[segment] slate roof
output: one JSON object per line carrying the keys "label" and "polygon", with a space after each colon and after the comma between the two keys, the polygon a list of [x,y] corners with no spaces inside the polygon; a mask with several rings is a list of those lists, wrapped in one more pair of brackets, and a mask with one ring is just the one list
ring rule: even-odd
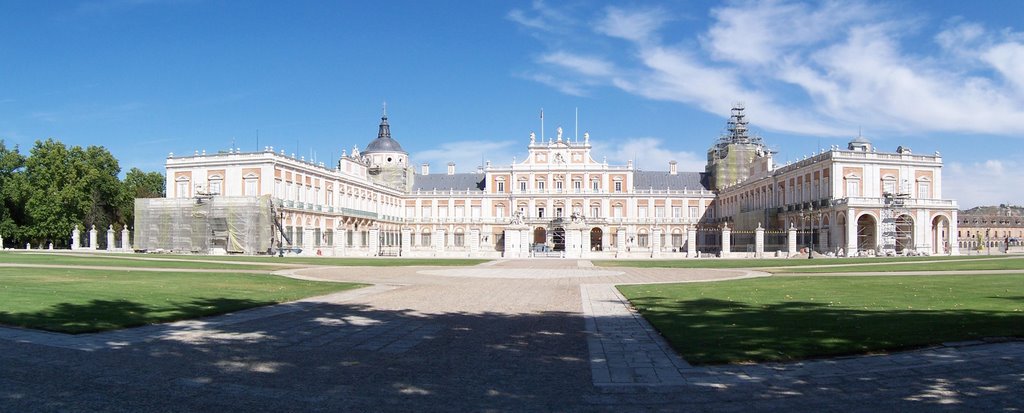
{"label": "slate roof", "polygon": [[461,191],[465,190],[478,191],[484,191],[484,186],[485,174],[469,173],[457,173],[452,175],[442,174],[418,175],[414,175],[412,190],[414,191],[421,190],[425,191],[438,190],[456,190]]}
{"label": "slate roof", "polygon": [[710,189],[707,185],[706,173],[700,172],[678,172],[677,175],[672,175],[667,171],[636,171],[634,175],[634,189],[647,189],[662,190],[666,189],[677,190],[689,189],[690,190]]}

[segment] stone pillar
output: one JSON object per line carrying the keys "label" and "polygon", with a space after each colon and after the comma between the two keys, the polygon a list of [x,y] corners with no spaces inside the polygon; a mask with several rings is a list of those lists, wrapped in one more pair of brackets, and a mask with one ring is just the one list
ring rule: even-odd
{"label": "stone pillar", "polygon": [[651,249],[652,247],[651,256],[653,258],[660,258],[661,246],[662,248],[661,242],[662,228],[658,227],[653,227],[651,234],[652,238],[651,243]]}
{"label": "stone pillar", "polygon": [[314,228],[310,227],[305,227],[307,228],[303,228],[303,242],[302,249],[307,253],[312,255],[316,255],[314,244],[315,246]]}
{"label": "stone pillar", "polygon": [[4,248],[3,247],[3,238],[1,234],[0,237],[0,250],[1,252]]}
{"label": "stone pillar", "polygon": [[445,252],[446,232],[444,228],[438,228],[434,233],[434,237],[432,238],[432,242],[437,253],[441,253]]}
{"label": "stone pillar", "polygon": [[93,224],[89,232],[89,242],[88,249],[92,250],[96,250],[97,248],[97,238],[98,232]]}
{"label": "stone pillar", "polygon": [[[52,251],[53,249],[53,243],[51,242],[49,243],[48,244],[48,250]],[[1,243],[0,243],[1,246],[3,244]],[[0,249],[2,249],[1,247]]]}
{"label": "stone pillar", "polygon": [[581,258],[588,247],[584,247],[583,237],[583,233],[585,229],[578,224],[574,224],[566,229],[566,258]]}
{"label": "stone pillar", "polygon": [[115,233],[113,229],[112,225],[109,225],[106,238],[107,242],[106,251],[114,251],[116,247],[115,242]]}
{"label": "stone pillar", "polygon": [[581,258],[587,258],[591,256],[591,245],[592,243],[590,230],[584,226],[581,233],[582,237],[581,242],[581,246],[582,250],[581,254]]}
{"label": "stone pillar", "polygon": [[617,228],[616,247],[616,252],[617,256],[623,256],[626,252],[627,245],[626,234],[626,228],[621,226]]}
{"label": "stone pillar", "polygon": [[380,228],[374,227],[369,230],[369,252],[371,256],[377,256],[380,251]]}
{"label": "stone pillar", "polygon": [[722,234],[721,245],[722,250],[720,256],[724,258],[729,257],[731,253],[731,230],[726,223],[723,227],[721,233]]}
{"label": "stone pillar", "polygon": [[530,257],[530,242],[532,234],[530,227],[525,227],[520,230],[520,257]]}
{"label": "stone pillar", "polygon": [[77,250],[81,248],[80,242],[81,238],[80,230],[76,224],[72,232],[72,239],[71,250]]}
{"label": "stone pillar", "polygon": [[412,228],[406,227],[401,228],[401,238],[400,245],[401,243],[400,254],[402,256],[408,256],[412,248]]}
{"label": "stone pillar", "polygon": [[503,244],[503,258],[520,258],[520,246],[519,244],[520,230],[506,227],[504,231]]}
{"label": "stone pillar", "polygon": [[792,257],[793,255],[797,254],[797,230],[791,222],[787,235],[787,249],[788,257]]}
{"label": "stone pillar", "polygon": [[129,252],[133,250],[130,244],[130,234],[129,230],[127,226],[124,226],[121,232],[121,249],[124,251]]}
{"label": "stone pillar", "polygon": [[857,255],[857,217],[853,210],[850,210],[847,217],[847,226],[846,231],[847,239],[845,240],[846,244],[846,257],[853,257]]}
{"label": "stone pillar", "polygon": [[764,232],[766,232],[759,221],[758,226],[755,230],[755,258],[764,258]]}
{"label": "stone pillar", "polygon": [[687,257],[692,258],[697,258],[697,232],[695,227],[689,226],[687,229]]}
{"label": "stone pillar", "polygon": [[469,234],[469,239],[467,240],[469,244],[469,251],[472,256],[477,256],[480,250],[480,228],[471,228]]}

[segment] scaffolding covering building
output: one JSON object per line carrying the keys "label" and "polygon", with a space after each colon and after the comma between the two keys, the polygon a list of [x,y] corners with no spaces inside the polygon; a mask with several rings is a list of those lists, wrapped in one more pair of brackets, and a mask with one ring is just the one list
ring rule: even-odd
{"label": "scaffolding covering building", "polygon": [[274,223],[273,206],[270,196],[248,197],[199,196],[194,198],[135,199],[135,250],[179,252],[184,253],[222,253],[253,254],[268,253],[274,244]]}

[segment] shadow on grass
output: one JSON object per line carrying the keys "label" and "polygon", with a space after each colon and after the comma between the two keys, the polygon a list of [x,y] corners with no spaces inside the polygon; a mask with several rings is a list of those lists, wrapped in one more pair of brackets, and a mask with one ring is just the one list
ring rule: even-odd
{"label": "shadow on grass", "polygon": [[697,299],[665,304],[663,297],[632,297],[632,303],[691,364],[710,364],[749,361],[788,361],[816,357],[856,354],[907,349],[948,342],[993,337],[1024,337],[1024,313],[1007,311],[947,310],[904,309],[898,310],[863,310],[832,306],[827,303],[797,301],[756,306],[733,301],[714,299]]}
{"label": "shadow on grass", "polygon": [[126,300],[93,300],[83,304],[62,303],[38,312],[22,313],[0,312],[0,324],[20,327],[75,334],[88,333],[146,325],[222,314],[245,309],[275,304],[276,302],[245,299],[217,298],[193,300],[183,303],[170,302],[162,306],[147,305]]}

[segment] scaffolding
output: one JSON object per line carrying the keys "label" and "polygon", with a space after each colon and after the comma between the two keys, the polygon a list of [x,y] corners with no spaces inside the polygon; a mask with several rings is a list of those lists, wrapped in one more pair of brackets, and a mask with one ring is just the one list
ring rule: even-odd
{"label": "scaffolding", "polygon": [[903,217],[910,216],[905,201],[910,198],[906,190],[899,193],[884,193],[884,206],[881,211],[881,239],[880,252],[888,255],[903,254],[909,249],[913,249],[913,224]]}
{"label": "scaffolding", "polygon": [[135,200],[135,250],[207,254],[211,253],[258,254],[269,253],[274,242],[274,232],[275,218],[270,197],[232,197],[201,195],[194,198],[160,198]]}

